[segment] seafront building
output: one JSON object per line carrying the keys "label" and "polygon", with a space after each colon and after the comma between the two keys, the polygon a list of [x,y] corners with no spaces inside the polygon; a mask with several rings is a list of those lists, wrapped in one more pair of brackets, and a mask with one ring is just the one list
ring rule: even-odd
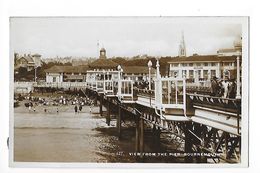
{"label": "seafront building", "polygon": [[[73,66],[54,66],[50,68],[45,70],[46,74],[46,82],[49,83],[73,82],[86,82],[86,81],[91,73],[100,73],[100,78],[104,75],[106,79],[116,79],[117,77],[117,73],[119,64],[115,62],[111,59],[108,59],[106,55],[106,50],[103,48],[101,48],[100,53],[100,55],[98,59],[87,65]],[[140,66],[123,66],[122,64],[122,73],[123,79],[130,79],[136,81],[148,81],[149,69],[148,67]],[[155,69],[151,67],[151,78],[155,78]],[[104,71],[105,73],[101,75]]]}
{"label": "seafront building", "polygon": [[[186,49],[184,40],[184,36],[182,34],[182,39],[179,48],[179,56],[172,58],[172,61],[168,62],[169,66],[169,73],[168,71],[170,77],[181,78],[185,77],[189,83],[193,83],[199,86],[209,83],[212,78],[215,77],[223,79],[224,77],[228,77],[228,79],[235,79],[237,75],[237,59],[238,57],[241,63],[242,41],[242,38],[239,38],[234,41],[234,47],[226,49],[220,49],[217,53],[217,55],[199,55],[195,54],[191,56],[186,56]],[[239,66],[241,66],[240,62]],[[241,69],[240,72],[241,74]]]}

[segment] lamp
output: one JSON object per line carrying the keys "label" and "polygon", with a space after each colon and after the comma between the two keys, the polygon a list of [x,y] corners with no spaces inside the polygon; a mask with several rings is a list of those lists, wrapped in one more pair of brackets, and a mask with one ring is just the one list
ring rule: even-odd
{"label": "lamp", "polygon": [[149,83],[149,90],[151,90],[151,70],[152,64],[151,60],[149,60],[147,66],[148,64],[149,73],[149,77],[148,75],[149,79],[148,81]]}

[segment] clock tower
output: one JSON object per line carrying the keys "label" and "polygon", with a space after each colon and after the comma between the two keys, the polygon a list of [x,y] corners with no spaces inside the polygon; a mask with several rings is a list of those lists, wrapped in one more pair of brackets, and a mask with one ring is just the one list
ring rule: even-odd
{"label": "clock tower", "polygon": [[103,48],[100,49],[100,54],[99,58],[102,59],[106,59],[106,50]]}

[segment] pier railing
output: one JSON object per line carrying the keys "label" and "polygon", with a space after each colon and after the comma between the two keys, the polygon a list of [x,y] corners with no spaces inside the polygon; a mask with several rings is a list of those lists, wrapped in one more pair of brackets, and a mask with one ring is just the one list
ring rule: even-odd
{"label": "pier railing", "polygon": [[189,94],[191,93],[187,94],[190,99],[192,100],[194,106],[195,105],[200,106],[217,109],[219,110],[231,112],[236,113],[241,113],[241,99],[228,98],[216,97],[208,95],[194,94]]}
{"label": "pier railing", "polygon": [[118,83],[118,91],[117,95],[120,101],[123,102],[132,102],[134,101],[133,96],[134,98],[133,84],[133,80],[119,80]]}
{"label": "pier railing", "polygon": [[167,108],[176,108],[183,109],[185,113],[186,107],[186,83],[185,79],[171,78],[162,78],[156,81],[155,94],[155,100],[156,106],[161,107],[164,109]]}

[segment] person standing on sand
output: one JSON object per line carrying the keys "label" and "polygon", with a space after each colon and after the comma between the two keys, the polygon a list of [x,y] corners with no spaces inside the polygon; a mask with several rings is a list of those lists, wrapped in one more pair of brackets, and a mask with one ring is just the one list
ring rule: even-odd
{"label": "person standing on sand", "polygon": [[74,109],[75,111],[75,115],[78,111],[78,109],[77,105],[75,105]]}
{"label": "person standing on sand", "polygon": [[29,107],[29,111],[30,113],[33,106],[32,102],[29,102],[29,106],[28,109]]}
{"label": "person standing on sand", "polygon": [[29,112],[31,112],[31,108],[30,103],[28,107]]}
{"label": "person standing on sand", "polygon": [[89,109],[90,115],[92,111],[92,105],[90,105]]}
{"label": "person standing on sand", "polygon": [[80,104],[79,108],[79,112],[83,111],[82,110],[82,105]]}

